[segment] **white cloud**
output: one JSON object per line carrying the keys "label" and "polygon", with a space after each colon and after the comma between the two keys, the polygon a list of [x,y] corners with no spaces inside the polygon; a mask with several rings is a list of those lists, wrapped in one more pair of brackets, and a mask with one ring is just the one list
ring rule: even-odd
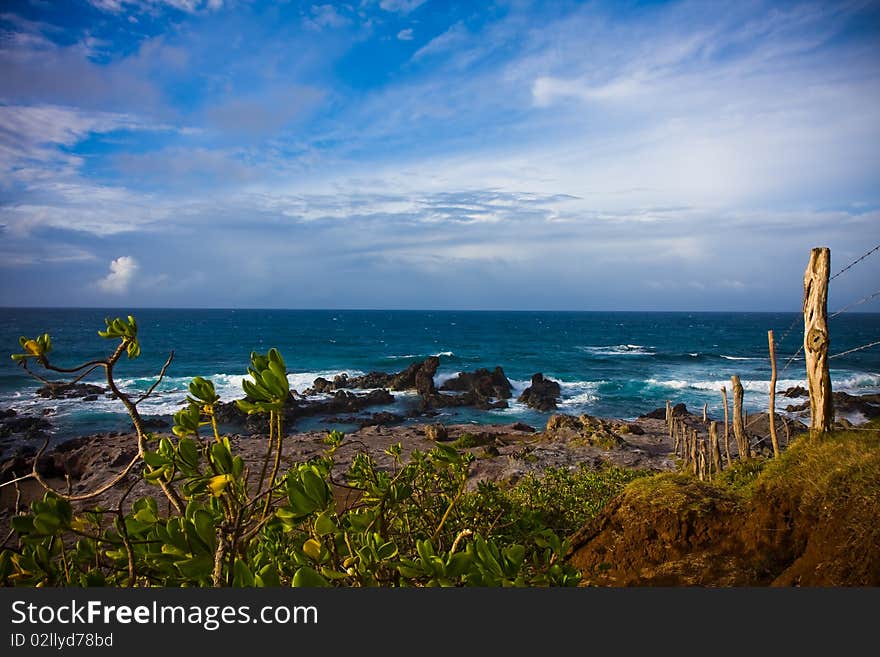
{"label": "white cloud", "polygon": [[413,60],[418,60],[428,56],[436,55],[445,53],[453,49],[456,45],[464,43],[467,39],[468,35],[467,29],[462,22],[458,22],[447,30],[430,41],[413,55]]}
{"label": "white cloud", "polygon": [[223,8],[223,0],[87,0],[90,4],[100,10],[111,13],[119,13],[128,8],[140,11],[146,11],[158,7],[167,6],[188,13],[195,13],[203,9],[216,10]]}
{"label": "white cloud", "polygon": [[407,29],[400,30],[397,34],[397,39],[404,41],[411,41],[414,37],[412,28],[405,28]]}
{"label": "white cloud", "polygon": [[122,256],[113,260],[110,264],[110,270],[109,274],[98,282],[99,287],[106,292],[113,294],[121,294],[127,291],[139,266],[136,260],[130,256]]}
{"label": "white cloud", "polygon": [[411,12],[426,2],[426,0],[381,0],[379,4],[380,8],[388,12],[407,14]]}
{"label": "white cloud", "polygon": [[304,20],[305,27],[315,30],[320,30],[323,28],[341,28],[351,24],[351,20],[347,17],[338,12],[335,6],[328,4],[322,5],[312,5],[310,9],[311,17]]}

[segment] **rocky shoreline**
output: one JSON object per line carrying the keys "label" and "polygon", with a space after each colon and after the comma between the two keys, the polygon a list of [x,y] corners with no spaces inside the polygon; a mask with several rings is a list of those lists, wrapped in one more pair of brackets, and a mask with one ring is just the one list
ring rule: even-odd
{"label": "rocky shoreline", "polygon": [[[386,449],[399,442],[406,457],[414,450],[425,451],[442,442],[473,453],[469,487],[485,480],[512,482],[528,474],[539,474],[551,467],[601,467],[606,464],[657,471],[674,470],[673,446],[664,419],[666,409],[657,409],[632,421],[560,414],[549,415],[545,427],[520,424],[440,424],[435,421],[439,408],[469,406],[479,409],[506,408],[514,390],[501,367],[463,372],[437,386],[434,379],[440,359],[434,355],[397,373],[373,372],[357,377],[340,375],[331,380],[318,377],[303,393],[292,391],[284,412],[286,428],[283,460],[287,466],[322,453],[327,430],[296,431],[296,423],[300,418],[320,416],[325,423],[357,426],[337,453],[337,474],[340,478],[356,453],[367,452],[382,467],[391,467]],[[136,437],[130,431],[88,435],[63,442],[46,451],[37,465],[38,471],[58,489],[81,494],[95,489],[124,467],[136,453]],[[21,415],[13,409],[0,410],[0,484],[31,472],[37,448],[49,437],[51,417]],[[237,451],[255,471],[265,451],[268,429],[264,416],[244,414],[233,402],[218,403],[215,415]],[[561,392],[559,383],[536,373],[517,401],[549,414],[557,408]],[[791,416],[808,409],[807,391],[799,387],[780,391],[780,399],[794,401],[784,408],[789,417],[777,416],[783,443],[806,426]],[[91,400],[110,393],[101,386],[81,383],[46,385],[36,391],[40,397]],[[880,395],[855,396],[836,391],[834,404],[843,412],[863,415],[867,420],[880,415]],[[15,506],[43,493],[32,480],[24,480],[16,491],[11,485],[0,488],[4,525]],[[757,454],[767,449],[768,417],[757,413],[745,420],[751,443]],[[393,404],[399,392],[415,393],[415,405],[407,415],[372,408]],[[680,404],[674,413],[703,434],[708,430],[703,421]],[[145,424],[157,436],[170,434],[170,421],[149,418]],[[90,504],[113,505],[120,492],[113,489]],[[135,485],[135,496],[156,493],[142,481]]]}

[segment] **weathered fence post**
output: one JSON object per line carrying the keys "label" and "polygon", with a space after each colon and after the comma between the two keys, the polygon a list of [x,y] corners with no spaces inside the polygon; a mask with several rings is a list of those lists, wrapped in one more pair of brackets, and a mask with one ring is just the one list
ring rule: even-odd
{"label": "weathered fence post", "polygon": [[698,456],[699,463],[698,464],[698,476],[700,481],[703,481],[705,478],[706,462],[705,453],[705,443],[702,441],[700,441]]}
{"label": "weathered fence post", "polygon": [[702,419],[704,424],[707,423],[708,419],[707,413],[708,407],[708,403],[704,403],[703,410],[703,414]]}
{"label": "weathered fence post", "polygon": [[733,431],[738,446],[740,459],[751,457],[749,443],[744,431],[743,412],[743,388],[738,375],[733,375],[731,378],[734,399],[733,420]]}
{"label": "weathered fence post", "polygon": [[769,404],[769,422],[770,434],[775,458],[779,456],[779,447],[777,437],[775,421],[775,400],[777,377],[777,372],[775,352],[774,335],[772,330],[768,330],[769,353],[771,366],[771,374]]}
{"label": "weathered fence post", "polygon": [[690,442],[690,454],[693,465],[693,474],[696,476],[698,473],[698,453],[697,451],[698,447],[697,442],[698,444],[697,432],[695,428],[692,432]]}
{"label": "weathered fence post", "polygon": [[711,447],[712,458],[715,470],[719,474],[722,470],[722,463],[717,430],[717,422],[714,421],[709,424],[709,432]]}
{"label": "weathered fence post", "polygon": [[804,349],[806,365],[806,371],[810,400],[811,425],[810,430],[812,435],[823,434],[830,430],[833,419],[833,408],[831,384],[828,361],[829,338],[827,324],[827,303],[830,268],[830,250],[826,247],[812,249],[810,259],[804,275],[804,294],[803,305],[804,327]]}
{"label": "weathered fence post", "polygon": [[721,390],[724,408],[724,419],[725,441],[725,451],[728,468],[732,465],[730,450],[729,409],[728,399],[726,387],[722,386]]}

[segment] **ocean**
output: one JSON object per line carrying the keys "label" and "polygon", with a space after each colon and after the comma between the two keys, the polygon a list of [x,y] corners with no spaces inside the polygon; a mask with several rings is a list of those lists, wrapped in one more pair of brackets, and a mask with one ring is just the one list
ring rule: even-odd
{"label": "ocean", "polygon": [[[430,355],[440,356],[437,384],[461,371],[501,366],[518,396],[536,371],[562,383],[562,401],[557,412],[631,419],[663,405],[667,399],[699,412],[705,402],[716,417],[723,412],[720,389],[736,373],[742,380],[747,411],[767,410],[770,372],[766,331],[774,329],[780,373],[777,390],[805,384],[803,357],[799,355],[784,369],[802,342],[802,326],[799,313],[538,312],[354,310],[15,309],[0,308],[0,347],[9,354],[19,351],[18,337],[49,332],[53,339],[52,362],[64,367],[107,355],[115,345],[97,336],[105,318],[133,314],[139,322],[142,357],[131,361],[123,357],[115,372],[123,389],[146,391],[172,349],[176,356],[155,396],[141,405],[144,416],[168,417],[181,406],[192,376],[211,378],[223,400],[240,399],[250,352],[279,348],[287,362],[291,387],[303,392],[318,375],[329,379],[343,371],[352,376],[372,371],[395,372]],[[29,378],[7,355],[0,363],[0,409],[14,408],[19,414],[48,415],[54,440],[101,431],[126,430],[130,425],[119,402],[101,396],[96,402],[41,399],[33,393],[42,384]],[[833,388],[855,394],[880,392],[880,346],[831,360]],[[880,336],[880,314],[848,313],[830,320],[832,354],[874,341]],[[532,410],[512,400],[509,408],[497,410],[443,409],[437,420],[447,422],[504,423],[522,421],[541,428],[550,414]],[[366,409],[403,412],[418,402],[414,394],[396,393],[395,405]],[[328,427],[317,418],[308,418],[290,430]],[[782,398],[777,407],[793,402]],[[101,383],[98,375],[86,380]]]}

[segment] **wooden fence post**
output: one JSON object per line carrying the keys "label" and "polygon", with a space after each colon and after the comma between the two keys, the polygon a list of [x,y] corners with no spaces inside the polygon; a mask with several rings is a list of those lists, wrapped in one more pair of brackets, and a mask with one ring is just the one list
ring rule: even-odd
{"label": "wooden fence post", "polygon": [[810,431],[812,435],[821,435],[830,430],[833,419],[833,408],[832,393],[828,359],[829,338],[827,324],[827,301],[830,270],[830,250],[826,247],[812,248],[810,259],[804,275],[804,296],[803,305],[804,327],[804,349],[806,365],[806,375],[809,389],[811,421]]}
{"label": "wooden fence post", "polygon": [[730,452],[729,407],[726,387],[722,386],[721,390],[724,408],[724,420],[725,450],[727,465],[729,468],[732,464]]}
{"label": "wooden fence post", "polygon": [[707,423],[708,419],[707,412],[708,407],[708,403],[704,403],[703,410],[703,415],[702,419],[704,424]]}
{"label": "wooden fence post", "polygon": [[709,432],[713,465],[716,473],[720,473],[722,470],[722,462],[717,429],[717,422],[714,421],[709,424]]}
{"label": "wooden fence post", "polygon": [[769,404],[769,422],[770,434],[774,453],[774,457],[779,457],[779,447],[777,437],[775,421],[775,400],[777,377],[777,372],[775,351],[774,336],[773,331],[769,329],[768,334],[769,352],[771,367],[771,374]]}
{"label": "wooden fence post", "polygon": [[744,431],[743,412],[743,388],[738,375],[733,375],[731,378],[734,399],[733,420],[733,430],[739,451],[740,459],[751,457],[749,443]]}

